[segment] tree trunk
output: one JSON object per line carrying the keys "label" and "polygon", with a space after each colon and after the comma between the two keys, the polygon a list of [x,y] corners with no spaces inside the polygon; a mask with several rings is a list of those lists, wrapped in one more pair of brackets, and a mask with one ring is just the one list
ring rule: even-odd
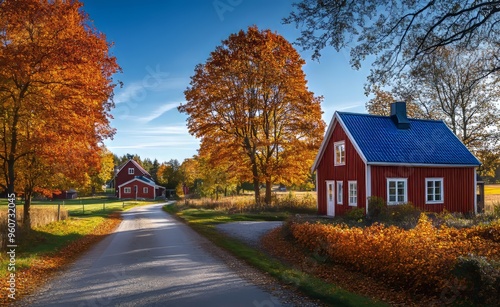
{"label": "tree trunk", "polygon": [[23,217],[23,228],[26,230],[31,230],[31,218],[30,214],[31,198],[31,193],[25,193],[24,198],[24,203],[23,210],[24,208]]}
{"label": "tree trunk", "polygon": [[254,187],[254,194],[256,206],[260,204],[260,184],[258,179],[254,177],[253,183]]}
{"label": "tree trunk", "polygon": [[10,157],[7,161],[7,170],[8,168],[7,177],[7,194],[11,194],[15,193],[15,178],[14,165],[15,161],[14,157]]}
{"label": "tree trunk", "polygon": [[271,205],[272,197],[272,182],[270,180],[266,180],[266,186],[265,201],[266,205]]}

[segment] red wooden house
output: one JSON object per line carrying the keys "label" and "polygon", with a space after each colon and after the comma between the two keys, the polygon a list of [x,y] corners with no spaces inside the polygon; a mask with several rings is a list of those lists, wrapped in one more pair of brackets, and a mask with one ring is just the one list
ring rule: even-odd
{"label": "red wooden house", "polygon": [[124,163],[122,165],[115,169],[115,179],[114,177],[115,195],[121,199],[154,199],[158,197],[165,196],[165,188],[156,184],[149,173],[135,161],[131,159]]}
{"label": "red wooden house", "polygon": [[477,212],[476,195],[476,168],[481,164],[442,121],[414,119],[408,119],[406,115],[406,105],[403,101],[391,104],[391,116],[380,116],[342,112],[335,113],[329,126],[311,171],[316,172],[318,214],[333,216],[340,215],[353,208],[363,208],[368,213],[368,199],[372,196],[382,197],[390,206],[410,202],[421,210],[439,212],[444,210],[464,213]]}

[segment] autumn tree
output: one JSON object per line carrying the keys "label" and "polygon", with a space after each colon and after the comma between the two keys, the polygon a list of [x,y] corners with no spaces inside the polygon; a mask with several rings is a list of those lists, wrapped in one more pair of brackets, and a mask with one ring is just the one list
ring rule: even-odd
{"label": "autumn tree", "polygon": [[[99,165],[99,146],[105,138],[111,137],[115,132],[109,125],[110,111],[113,106],[111,99],[114,86],[112,76],[119,68],[114,57],[109,54],[109,46],[104,35],[96,30],[81,8],[82,4],[77,1],[4,0],[0,2],[0,156],[3,174],[0,184],[8,193],[21,192],[45,187],[51,180],[28,181],[35,178],[35,173],[45,174],[46,178],[50,177],[81,181],[89,167]],[[29,217],[30,201],[25,201],[24,216],[25,226],[29,227]]]}
{"label": "autumn tree", "polygon": [[90,181],[88,186],[92,195],[96,193],[96,191],[102,191],[102,186],[112,179],[114,175],[114,158],[112,153],[103,145],[99,148],[99,152],[100,162],[98,167],[92,167],[87,170],[89,177]]}
{"label": "autumn tree", "polygon": [[259,187],[261,182],[265,182],[266,186],[265,202],[270,203],[272,182],[292,182],[306,175],[321,141],[324,132],[325,124],[321,118],[321,99],[315,96],[307,89],[306,80],[302,68],[305,62],[289,42],[279,35],[268,30],[260,30],[254,26],[232,35],[213,51],[205,64],[197,65],[189,87],[185,92],[186,101],[178,110],[189,115],[187,122],[190,133],[210,144],[211,152],[214,157],[223,152],[232,160],[247,166],[246,172],[251,176],[254,186],[256,203],[260,203]]}
{"label": "autumn tree", "polygon": [[483,62],[484,57],[479,53],[445,47],[441,47],[426,59],[417,65],[411,65],[394,86],[391,93],[375,91],[375,98],[369,101],[367,105],[369,113],[386,115],[389,110],[389,102],[396,100],[403,100],[409,102],[409,111],[413,113],[411,117],[439,119],[444,121],[455,134],[470,150],[474,152],[483,164],[479,172],[484,175],[493,173],[498,163],[498,159],[500,132],[500,111],[498,103],[500,96],[500,92],[497,79],[491,77],[487,78],[481,78],[482,73],[489,64]]}
{"label": "autumn tree", "polygon": [[180,177],[181,180],[176,188],[177,195],[184,195],[183,186],[187,186],[190,191],[194,190],[196,188],[196,184],[198,175],[199,164],[198,163],[198,158],[196,155],[191,158],[188,158],[183,161],[179,169]]}
{"label": "autumn tree", "polygon": [[494,78],[479,78],[487,65],[483,61],[483,57],[479,54],[465,51],[442,47],[416,66],[411,65],[409,70],[401,76],[390,94],[378,95],[368,103],[368,109],[370,113],[381,114],[380,110],[389,110],[387,103],[394,96],[399,100],[410,101],[409,108],[417,118],[424,118],[443,119],[448,126],[467,147],[475,152],[486,149],[492,150],[491,146],[496,143],[500,136],[499,130],[496,126],[500,121],[500,110],[497,104],[500,97],[500,90],[498,86],[498,80]]}
{"label": "autumn tree", "polygon": [[348,0],[344,1],[332,0],[302,0],[294,3],[294,10],[283,22],[287,24],[294,24],[302,30],[301,35],[297,42],[302,48],[314,51],[313,58],[319,58],[323,48],[330,46],[337,50],[350,50],[351,64],[357,70],[368,56],[376,56],[368,81],[368,90],[371,85],[388,83],[399,78],[399,74],[410,63],[416,64],[427,58],[442,46],[458,47],[468,51],[490,50],[490,52],[482,54],[483,60],[493,63],[485,69],[479,77],[483,78],[500,69],[498,37],[500,33],[500,1],[473,0],[455,1],[440,1],[428,0],[424,1],[402,0],[370,0],[364,1]]}
{"label": "autumn tree", "polygon": [[200,145],[199,154],[197,157],[198,161],[198,170],[199,179],[203,181],[204,194],[219,199],[219,194],[223,193],[225,197],[229,193],[236,191],[238,183],[244,181],[251,181],[250,171],[248,173],[248,165],[243,164],[240,160],[231,159],[232,153],[226,149],[231,147],[222,148],[222,151],[213,152],[211,144],[206,138]]}
{"label": "autumn tree", "polygon": [[496,126],[500,121],[500,110],[497,104],[500,98],[500,90],[497,77],[481,78],[483,71],[489,67],[491,63],[484,61],[483,52],[469,52],[465,50],[442,47],[437,50],[419,65],[411,66],[409,72],[403,74],[403,78],[395,85],[396,92],[402,92],[402,95],[409,96],[420,105],[426,112],[431,113],[431,117],[442,119],[469,149],[476,151],[496,142],[500,136],[499,131]]}
{"label": "autumn tree", "polygon": [[176,189],[177,185],[181,182],[180,163],[175,159],[171,159],[170,161],[166,162],[159,165],[157,173],[157,178],[159,183],[164,186],[168,189]]}

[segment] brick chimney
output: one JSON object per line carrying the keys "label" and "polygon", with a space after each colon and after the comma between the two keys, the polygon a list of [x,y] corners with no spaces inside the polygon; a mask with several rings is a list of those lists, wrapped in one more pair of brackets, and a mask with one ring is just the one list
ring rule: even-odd
{"label": "brick chimney", "polygon": [[406,108],[406,103],[404,102],[393,102],[395,103],[391,103],[391,114],[390,116],[392,120],[395,124],[398,129],[403,129],[405,130],[410,128],[410,123],[407,117]]}

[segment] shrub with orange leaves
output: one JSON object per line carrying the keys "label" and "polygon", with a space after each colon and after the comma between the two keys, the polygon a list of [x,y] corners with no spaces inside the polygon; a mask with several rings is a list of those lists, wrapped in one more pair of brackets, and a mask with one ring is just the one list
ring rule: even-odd
{"label": "shrub with orange leaves", "polygon": [[365,228],[357,227],[349,227],[345,225],[326,224],[296,223],[290,225],[290,229],[293,236],[300,245],[312,251],[326,256],[335,263],[344,265],[376,278],[380,278],[394,286],[408,289],[412,291],[430,294],[437,294],[444,290],[449,280],[452,276],[451,272],[459,257],[472,254],[496,260],[500,259],[500,244],[498,240],[499,224],[495,224],[464,229],[457,229],[444,226],[437,228],[433,226],[431,222],[425,214],[421,214],[417,227],[407,230],[394,226],[386,226],[378,223]]}

